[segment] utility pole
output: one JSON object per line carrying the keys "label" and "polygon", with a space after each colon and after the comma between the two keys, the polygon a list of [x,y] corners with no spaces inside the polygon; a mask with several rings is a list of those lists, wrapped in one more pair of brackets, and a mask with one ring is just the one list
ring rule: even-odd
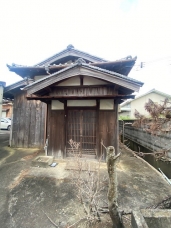
{"label": "utility pole", "polygon": [[[6,82],[0,81],[0,121],[1,119],[2,111],[3,97],[3,90],[6,85]],[[0,124],[1,126],[1,121]]]}

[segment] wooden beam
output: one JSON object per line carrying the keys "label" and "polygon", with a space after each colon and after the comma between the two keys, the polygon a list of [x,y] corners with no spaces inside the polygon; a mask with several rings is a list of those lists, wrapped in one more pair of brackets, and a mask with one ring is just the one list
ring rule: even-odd
{"label": "wooden beam", "polygon": [[102,99],[128,99],[132,98],[132,99],[136,96],[134,95],[105,95],[101,96],[103,95],[87,96],[88,95],[84,96],[85,95],[79,96],[41,96],[31,95],[27,95],[27,99],[30,100],[51,100],[68,99],[66,100],[72,99],[70,100],[75,99],[97,99],[95,98]]}

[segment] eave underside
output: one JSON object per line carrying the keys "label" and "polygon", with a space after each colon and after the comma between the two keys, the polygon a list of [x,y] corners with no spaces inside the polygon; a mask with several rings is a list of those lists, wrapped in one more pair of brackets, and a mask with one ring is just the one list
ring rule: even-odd
{"label": "eave underside", "polygon": [[119,100],[132,99],[136,96],[134,95],[103,95],[87,96],[53,96],[49,95],[45,96],[38,96],[28,95],[26,96],[28,100],[40,100],[46,103],[47,102],[53,100],[58,100],[62,101],[67,100],[73,100],[77,99],[78,100],[83,100],[81,99],[85,100],[100,99],[110,99]]}

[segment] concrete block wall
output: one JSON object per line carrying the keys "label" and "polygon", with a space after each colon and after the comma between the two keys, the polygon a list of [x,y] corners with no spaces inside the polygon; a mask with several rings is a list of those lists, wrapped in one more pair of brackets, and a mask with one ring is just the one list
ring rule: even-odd
{"label": "concrete block wall", "polygon": [[132,212],[131,221],[132,228],[167,228],[171,227],[171,210],[169,209],[140,209],[142,210]]}
{"label": "concrete block wall", "polygon": [[[159,151],[162,149],[164,149],[169,150],[167,154],[168,157],[171,158],[171,132],[165,133],[163,133],[159,135],[153,135],[140,128],[136,128],[131,126],[132,125],[125,125],[124,128],[124,137],[129,139],[138,144],[150,150],[155,151]],[[123,121],[119,121],[119,127],[121,133],[122,131]],[[132,123],[135,121],[124,121],[125,123],[130,122],[128,123]]]}

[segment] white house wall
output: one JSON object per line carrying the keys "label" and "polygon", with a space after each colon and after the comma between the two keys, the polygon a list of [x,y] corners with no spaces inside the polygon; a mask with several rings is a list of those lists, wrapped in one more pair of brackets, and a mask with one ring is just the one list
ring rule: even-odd
{"label": "white house wall", "polygon": [[125,112],[120,112],[119,114],[119,118],[120,116],[122,120],[122,117],[128,117],[129,118],[131,114],[131,112],[127,111],[123,111]]}
{"label": "white house wall", "polygon": [[148,94],[132,101],[131,104],[131,112],[130,116],[131,118],[135,118],[134,115],[135,109],[141,114],[146,116],[147,118],[149,115],[149,113],[145,110],[144,106],[147,101],[148,103],[149,98],[154,102],[159,102],[157,103],[162,104],[162,101],[164,101],[165,97],[159,94],[153,93],[149,94]]}

